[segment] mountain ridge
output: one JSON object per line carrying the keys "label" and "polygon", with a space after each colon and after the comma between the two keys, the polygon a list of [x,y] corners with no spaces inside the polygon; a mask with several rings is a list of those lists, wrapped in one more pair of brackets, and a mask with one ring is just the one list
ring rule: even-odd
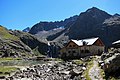
{"label": "mountain ridge", "polygon": [[64,27],[68,24],[66,23],[72,22],[76,20],[78,16],[76,14],[75,16],[68,18],[67,18],[64,20],[52,22],[46,22],[48,21],[42,22],[40,22],[36,24],[30,29],[29,33],[34,34],[36,34],[40,31],[46,31],[51,30],[55,28]]}
{"label": "mountain ridge", "polygon": [[[64,27],[65,29],[59,32],[52,35],[49,35],[45,38],[49,41],[53,41],[57,42],[64,43],[63,41],[66,41],[66,37],[64,40],[64,38],[66,35],[68,40],[73,39],[81,39],[93,37],[100,37],[102,39],[106,46],[110,46],[112,42],[117,40],[120,39],[119,33],[120,27],[119,22],[120,22],[119,18],[119,14],[116,13],[115,15],[111,15],[108,13],[95,7],[93,7],[89,9],[84,12],[80,13],[74,21],[71,20],[71,21],[67,23]],[[42,31],[37,29],[37,28],[41,26],[36,26],[36,29],[34,30],[39,30],[34,34],[37,34],[37,32]],[[44,31],[48,31],[57,27],[53,27],[47,30]],[[111,26],[110,28],[107,26]],[[34,27],[33,25],[32,29]],[[44,27],[43,25],[42,27]],[[40,33],[39,35],[41,35]],[[62,37],[59,37],[60,36]]]}

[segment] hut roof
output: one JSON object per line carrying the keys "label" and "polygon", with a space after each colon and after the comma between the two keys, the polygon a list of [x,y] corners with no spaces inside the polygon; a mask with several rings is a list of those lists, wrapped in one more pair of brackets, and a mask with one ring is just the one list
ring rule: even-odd
{"label": "hut roof", "polygon": [[83,46],[83,42],[85,42],[87,46],[88,45],[93,45],[99,38],[98,37],[96,38],[85,39],[79,40],[70,40],[72,41],[78,45],[79,46]]}

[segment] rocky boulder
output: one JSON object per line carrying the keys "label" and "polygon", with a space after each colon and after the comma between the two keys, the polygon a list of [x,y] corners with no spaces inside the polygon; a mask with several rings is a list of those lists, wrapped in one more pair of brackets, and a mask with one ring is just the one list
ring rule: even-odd
{"label": "rocky boulder", "polygon": [[120,76],[118,73],[120,72],[120,54],[119,49],[114,49],[113,52],[110,52],[106,54],[103,54],[101,57],[102,61],[101,62],[103,63],[100,63],[105,72],[107,76],[111,75],[114,76],[112,75],[116,76]]}
{"label": "rocky boulder", "polygon": [[83,80],[83,76],[82,78],[81,76],[83,72],[82,68],[81,67],[83,66],[79,66],[79,65],[72,62],[71,61],[67,62],[60,62],[53,61],[49,62],[45,64],[40,64],[31,66],[23,70],[21,70],[17,72],[12,76],[10,77],[14,77],[15,80],[20,79],[26,79],[35,80],[33,79],[38,80],[43,80],[41,79],[50,80],[81,80],[81,77]]}

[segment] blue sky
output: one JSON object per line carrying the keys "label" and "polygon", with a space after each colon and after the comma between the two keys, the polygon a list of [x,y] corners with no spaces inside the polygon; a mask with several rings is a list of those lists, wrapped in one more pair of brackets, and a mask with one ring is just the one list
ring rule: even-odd
{"label": "blue sky", "polygon": [[9,29],[13,29],[21,30],[27,27],[31,27],[35,24],[41,21],[51,21],[64,20],[65,18],[69,18],[69,17],[74,15],[78,15],[82,12],[86,11],[87,9],[92,7],[96,7],[105,11],[109,13],[109,14],[113,14],[117,13],[120,14],[120,0],[0,0],[0,25],[1,25]]}

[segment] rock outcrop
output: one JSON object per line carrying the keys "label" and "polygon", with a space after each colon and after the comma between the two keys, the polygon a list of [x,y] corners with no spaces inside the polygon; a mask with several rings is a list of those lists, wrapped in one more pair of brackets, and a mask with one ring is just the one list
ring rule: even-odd
{"label": "rock outcrop", "polygon": [[19,37],[22,42],[27,45],[33,50],[38,50],[39,53],[44,54],[46,53],[48,48],[46,47],[48,47],[46,43],[40,42],[35,36],[28,33],[27,33],[20,31],[13,31],[12,34]]}
{"label": "rock outcrop", "polygon": [[103,61],[100,62],[101,66],[104,70],[106,74],[106,76],[113,76],[117,77],[120,76],[119,74],[120,70],[120,49],[118,48],[119,49],[114,49],[112,48],[110,52],[103,54],[102,53],[101,60]]}
{"label": "rock outcrop", "polygon": [[0,34],[0,56],[3,57],[29,57],[33,55],[32,49],[30,48],[28,47],[30,46],[25,45],[18,37],[10,34],[8,30],[1,26],[0,27],[0,31],[1,29]]}
{"label": "rock outcrop", "polygon": [[32,35],[28,33],[26,33],[19,31],[10,31],[5,28],[1,26],[0,27],[0,57],[20,57],[22,58],[27,57],[31,57],[37,54],[38,56],[41,52],[41,54],[45,54],[45,51],[48,51],[46,50],[47,44],[43,43],[38,40],[37,39],[37,38]]}

